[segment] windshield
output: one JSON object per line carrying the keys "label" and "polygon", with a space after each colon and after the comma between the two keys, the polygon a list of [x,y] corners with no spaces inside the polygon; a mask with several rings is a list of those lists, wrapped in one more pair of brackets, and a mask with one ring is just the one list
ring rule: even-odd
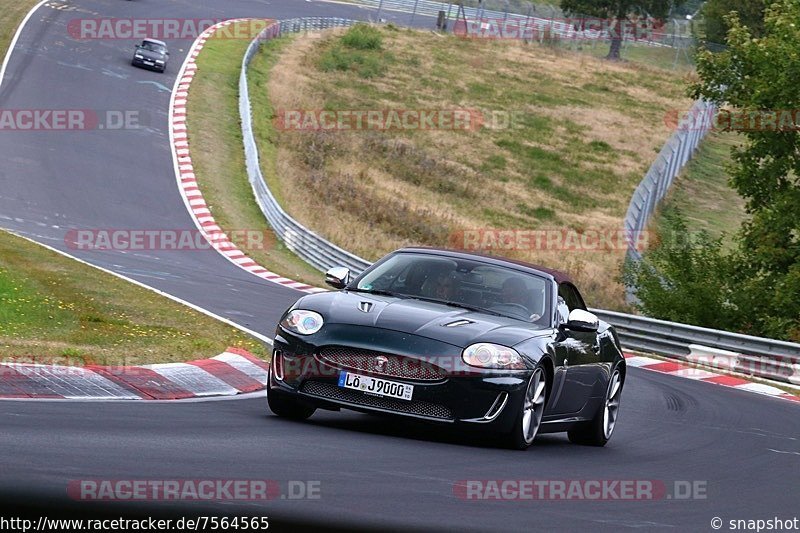
{"label": "windshield", "polygon": [[142,48],[145,50],[155,52],[162,54],[162,55],[166,53],[166,48],[162,45],[161,45],[146,41],[142,42]]}
{"label": "windshield", "polygon": [[549,307],[548,283],[545,278],[511,268],[484,263],[477,260],[454,258],[413,253],[398,253],[363,274],[350,289],[368,292],[375,292],[439,302],[525,321],[545,325]]}

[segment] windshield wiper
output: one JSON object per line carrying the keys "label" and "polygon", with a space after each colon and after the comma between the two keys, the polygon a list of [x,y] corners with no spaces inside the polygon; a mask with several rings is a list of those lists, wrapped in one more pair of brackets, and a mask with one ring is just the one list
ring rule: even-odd
{"label": "windshield wiper", "polygon": [[365,293],[369,294],[385,296],[400,298],[407,298],[408,296],[395,293],[386,290],[376,289],[349,288],[348,291],[355,292]]}
{"label": "windshield wiper", "polygon": [[507,315],[488,309],[476,306],[473,306],[458,302],[418,296],[412,298],[424,301],[446,305],[451,307],[455,307],[471,311],[489,314],[497,316],[502,316],[508,318]]}

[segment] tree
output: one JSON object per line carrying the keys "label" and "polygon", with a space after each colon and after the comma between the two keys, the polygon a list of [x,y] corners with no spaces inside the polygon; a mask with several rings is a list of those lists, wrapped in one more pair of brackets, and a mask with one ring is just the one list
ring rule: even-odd
{"label": "tree", "polygon": [[610,23],[608,30],[611,35],[611,44],[607,59],[617,61],[621,59],[621,48],[625,26],[633,17],[646,18],[652,21],[663,21],[669,14],[673,7],[683,4],[686,0],[561,0],[561,7],[563,11],[571,16],[590,17],[597,17]]}
{"label": "tree", "polygon": [[666,320],[720,329],[741,329],[742,323],[739,309],[733,300],[729,273],[732,264],[729,257],[723,252],[721,239],[713,239],[705,232],[689,234],[684,216],[677,208],[663,211],[663,220],[658,230],[659,243],[643,257],[642,261],[626,263],[623,275],[624,285],[634,288],[638,299],[637,308],[646,315]]}
{"label": "tree", "polygon": [[746,138],[746,143],[732,152],[731,183],[745,200],[749,218],[741,230],[736,255],[736,267],[732,272],[737,289],[734,295],[738,306],[747,311],[751,319],[746,329],[763,335],[800,340],[800,111],[800,48],[800,0],[778,0],[765,10],[763,37],[754,37],[753,32],[736,15],[727,15],[726,22],[730,27],[727,36],[728,49],[718,54],[701,50],[697,57],[697,69],[700,80],[690,86],[689,94],[696,98],[701,97],[733,108],[739,118],[737,131]]}
{"label": "tree", "polygon": [[708,42],[724,44],[730,26],[725,19],[732,12],[736,12],[742,24],[750,29],[752,35],[756,37],[762,36],[764,31],[764,16],[767,0],[708,0],[702,8],[702,12],[705,22],[705,37]]}

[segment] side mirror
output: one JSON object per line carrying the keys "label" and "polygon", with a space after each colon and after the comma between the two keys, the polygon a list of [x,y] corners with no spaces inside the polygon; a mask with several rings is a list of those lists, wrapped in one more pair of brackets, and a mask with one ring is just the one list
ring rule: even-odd
{"label": "side mirror", "polygon": [[565,327],[570,330],[581,332],[597,332],[599,328],[599,320],[597,316],[587,311],[580,309],[574,309],[569,314],[567,323]]}
{"label": "side mirror", "polygon": [[326,272],[325,277],[325,283],[337,289],[342,289],[350,282],[350,270],[346,267],[333,267]]}

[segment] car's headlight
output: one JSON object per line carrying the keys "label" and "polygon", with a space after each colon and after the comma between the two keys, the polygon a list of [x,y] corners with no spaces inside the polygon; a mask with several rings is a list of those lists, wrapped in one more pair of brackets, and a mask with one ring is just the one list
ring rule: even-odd
{"label": "car's headlight", "polygon": [[517,351],[511,348],[505,346],[489,343],[478,343],[469,346],[463,351],[462,356],[463,361],[471,366],[485,368],[508,369],[526,369],[525,362]]}
{"label": "car's headlight", "polygon": [[164,61],[162,60],[156,60],[155,62],[159,64],[164,64]]}
{"label": "car's headlight", "polygon": [[306,310],[292,310],[281,320],[280,325],[286,330],[303,335],[310,335],[319,331],[323,325],[323,319],[321,315],[315,312]]}

